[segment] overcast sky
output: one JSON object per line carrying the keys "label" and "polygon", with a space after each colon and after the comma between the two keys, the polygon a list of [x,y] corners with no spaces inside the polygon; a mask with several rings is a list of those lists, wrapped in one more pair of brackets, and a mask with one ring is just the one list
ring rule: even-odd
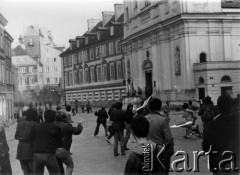
{"label": "overcast sky", "polygon": [[46,27],[51,30],[56,44],[63,44],[68,48],[68,41],[70,38],[74,38],[85,33],[87,29],[87,19],[102,19],[102,11],[114,11],[114,3],[123,3],[123,0],[0,0],[0,13],[7,19],[8,23],[5,28],[10,34],[14,39],[13,46],[15,47],[18,41],[18,37],[23,33],[23,27],[28,26],[32,24],[37,24],[41,27]]}

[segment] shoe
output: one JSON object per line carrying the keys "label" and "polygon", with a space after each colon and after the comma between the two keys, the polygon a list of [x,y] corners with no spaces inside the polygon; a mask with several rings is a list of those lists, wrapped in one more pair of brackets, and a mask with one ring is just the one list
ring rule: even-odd
{"label": "shoe", "polygon": [[187,139],[191,139],[191,137],[187,136],[183,136],[183,138]]}
{"label": "shoe", "polygon": [[126,155],[125,151],[124,153],[121,153],[121,155]]}
{"label": "shoe", "polygon": [[123,149],[128,150],[130,149],[126,147]]}
{"label": "shoe", "polygon": [[106,138],[106,140],[110,145],[110,140]]}
{"label": "shoe", "polygon": [[119,153],[114,153],[114,156],[119,156]]}

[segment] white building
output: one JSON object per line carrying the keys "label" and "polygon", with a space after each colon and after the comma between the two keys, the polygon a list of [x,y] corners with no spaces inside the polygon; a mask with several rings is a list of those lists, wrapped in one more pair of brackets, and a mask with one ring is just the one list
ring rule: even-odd
{"label": "white building", "polygon": [[168,100],[173,101],[183,101],[195,98],[203,98],[208,95],[215,101],[219,95],[226,93],[230,93],[235,96],[240,93],[240,25],[240,2],[236,0],[230,0],[226,1],[222,0],[204,0],[200,1],[186,0],[178,0],[154,1],[146,0],[144,1],[124,1],[124,40],[122,41],[127,70],[127,76],[132,79],[134,89],[141,89],[147,97],[153,92],[164,101]]}

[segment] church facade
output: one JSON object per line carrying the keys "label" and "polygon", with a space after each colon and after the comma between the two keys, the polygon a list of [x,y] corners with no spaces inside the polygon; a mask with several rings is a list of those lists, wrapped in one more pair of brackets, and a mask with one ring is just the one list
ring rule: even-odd
{"label": "church facade", "polygon": [[240,30],[239,26],[240,18],[240,3],[234,0],[230,5],[228,1],[220,0],[191,1],[189,0],[155,1],[124,1],[124,38],[121,43],[123,47],[124,56],[126,64],[126,73],[127,79],[131,80],[132,88],[146,98],[153,93],[163,101],[183,101],[197,99],[202,99],[206,96],[211,96],[215,103],[219,95],[227,93],[236,96],[240,93],[240,83],[239,79],[240,71]]}

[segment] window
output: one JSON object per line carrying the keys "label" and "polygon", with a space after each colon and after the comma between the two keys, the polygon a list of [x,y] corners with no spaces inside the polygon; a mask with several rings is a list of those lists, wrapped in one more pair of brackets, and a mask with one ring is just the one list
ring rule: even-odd
{"label": "window", "polygon": [[90,68],[91,74],[91,82],[95,82],[95,72],[94,67],[92,67]]}
{"label": "window", "polygon": [[56,77],[54,77],[54,81],[56,85],[58,82],[58,78]]}
{"label": "window", "polygon": [[34,83],[34,77],[29,77],[30,84],[33,85]]}
{"label": "window", "polygon": [[3,48],[3,34],[0,28],[0,48],[4,49]]}
{"label": "window", "polygon": [[71,67],[72,63],[72,56],[70,54],[68,57],[69,64]]}
{"label": "window", "polygon": [[117,79],[122,79],[123,78],[122,69],[122,64],[119,60],[119,62],[117,62]]}
{"label": "window", "polygon": [[121,41],[119,40],[118,39],[115,43],[116,49],[116,53],[121,52],[121,46],[119,42]]}
{"label": "window", "polygon": [[72,86],[73,84],[73,80],[72,71],[69,71],[69,86]]}
{"label": "window", "polygon": [[79,84],[83,84],[83,70],[81,68],[79,71]]}
{"label": "window", "polygon": [[66,67],[68,62],[67,58],[69,57],[64,57],[64,66]]}
{"label": "window", "polygon": [[28,67],[28,71],[31,72],[33,72],[33,67],[29,66],[31,67]]}
{"label": "window", "polygon": [[80,40],[77,40],[77,48],[80,47]]}
{"label": "window", "polygon": [[115,66],[113,62],[111,63],[110,64],[110,80],[114,80],[115,78]]}
{"label": "window", "polygon": [[32,46],[34,46],[33,39],[31,37],[28,42],[28,46],[34,47]]}
{"label": "window", "polygon": [[85,37],[85,43],[87,46],[88,42],[88,37]]}
{"label": "window", "polygon": [[65,86],[68,86],[69,84],[69,79],[68,81],[69,76],[68,78],[68,72],[65,72],[65,76],[64,74],[65,78]]}
{"label": "window", "polygon": [[101,34],[99,30],[97,33],[97,39],[100,40],[100,34]]}
{"label": "window", "polygon": [[113,36],[114,34],[114,26],[111,26],[110,29],[110,35]]}
{"label": "window", "polygon": [[199,84],[204,84],[204,79],[205,78],[201,77],[199,79]]}
{"label": "window", "polygon": [[88,83],[89,83],[89,72],[88,68],[85,68],[85,82]]}
{"label": "window", "polygon": [[57,66],[54,66],[54,72],[57,72]]}
{"label": "window", "polygon": [[99,64],[96,68],[96,72],[97,76],[96,79],[97,77],[96,81],[98,82],[101,81],[101,66]]}
{"label": "window", "polygon": [[221,78],[221,82],[232,82],[230,77],[226,75]]}
{"label": "window", "polygon": [[102,56],[106,56],[106,44],[102,44],[104,45],[101,45],[101,52]]}
{"label": "window", "polygon": [[113,46],[113,42],[110,42],[109,45],[109,55],[112,55],[113,53],[114,47]]}
{"label": "window", "polygon": [[50,84],[50,78],[48,78],[50,77],[46,78],[46,83],[49,84]]}
{"label": "window", "polygon": [[78,58],[77,59],[77,54],[73,54],[73,58],[74,64],[77,64]]}
{"label": "window", "polygon": [[79,84],[78,71],[76,69],[74,72],[74,82],[75,84]]}
{"label": "window", "polygon": [[82,63],[82,51],[78,53],[78,62],[81,63]]}
{"label": "window", "polygon": [[56,58],[53,58],[54,62],[56,62]]}
{"label": "window", "polygon": [[199,60],[200,58],[200,63],[206,62],[206,53],[202,53],[204,52],[200,53]]}
{"label": "window", "polygon": [[99,58],[100,56],[100,47],[98,45],[96,48],[96,58]]}
{"label": "window", "polygon": [[94,59],[94,52],[92,47],[90,50],[90,60]]}
{"label": "window", "polygon": [[29,77],[26,77],[25,80],[25,84],[28,85],[29,85]]}
{"label": "window", "polygon": [[175,62],[175,74],[176,76],[180,76],[181,74],[181,63],[180,54],[180,50],[177,46],[176,48],[174,56]]}
{"label": "window", "polygon": [[84,57],[84,61],[88,61],[88,51],[86,49],[83,53]]}
{"label": "window", "polygon": [[134,3],[134,16],[136,16],[138,12],[138,7],[137,0],[135,0]]}
{"label": "window", "polygon": [[49,67],[47,65],[45,68],[45,72],[49,72]]}
{"label": "window", "polygon": [[107,80],[107,64],[103,64],[103,68],[102,66],[103,70],[102,80],[105,81]]}
{"label": "window", "polygon": [[34,82],[38,83],[36,82],[38,82],[38,77],[36,76],[34,76]]}

